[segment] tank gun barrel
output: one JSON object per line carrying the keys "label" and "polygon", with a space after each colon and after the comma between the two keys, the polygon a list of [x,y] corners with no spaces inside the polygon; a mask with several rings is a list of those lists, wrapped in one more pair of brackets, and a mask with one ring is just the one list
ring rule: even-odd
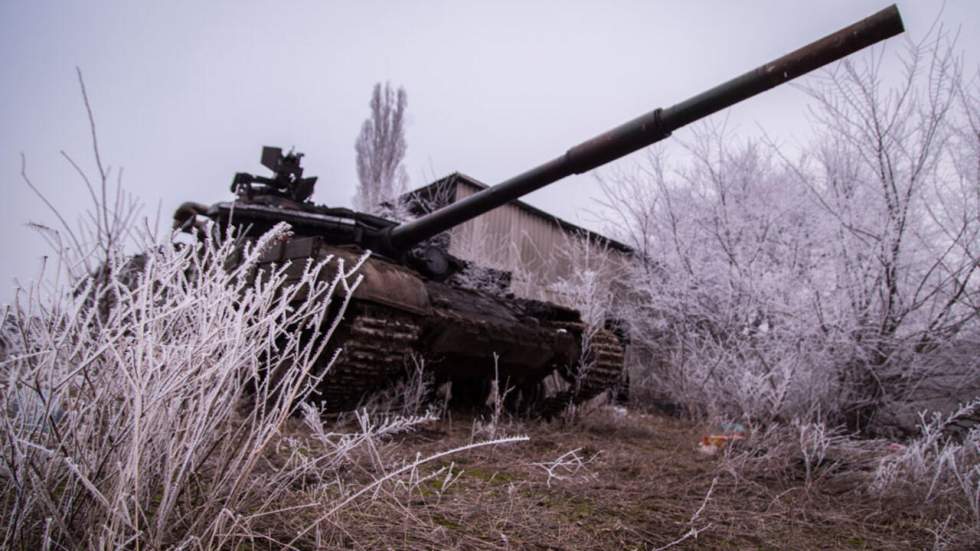
{"label": "tank gun barrel", "polygon": [[653,111],[625,123],[571,148],[559,157],[415,220],[388,229],[384,244],[393,252],[401,251],[475,217],[570,175],[583,173],[664,139],[677,129],[902,32],[904,28],[897,6],[892,5],[868,17],[803,47],[670,107]]}

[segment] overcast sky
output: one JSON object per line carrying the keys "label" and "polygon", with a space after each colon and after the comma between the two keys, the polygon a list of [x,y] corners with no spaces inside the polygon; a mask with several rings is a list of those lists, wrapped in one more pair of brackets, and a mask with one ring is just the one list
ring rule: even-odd
{"label": "overcast sky", "polygon": [[[95,114],[103,159],[114,167],[124,167],[124,186],[144,199],[151,215],[159,202],[165,220],[182,200],[213,202],[229,198],[228,185],[235,171],[263,172],[258,162],[261,145],[293,146],[306,154],[307,174],[320,176],[315,202],[349,207],[356,179],[353,147],[374,82],[387,80],[408,90],[407,169],[414,187],[458,169],[490,185],[551,158],[584,139],[653,108],[672,104],[888,6],[887,1],[554,2],[325,2],[141,2],[5,0],[0,4],[0,176],[0,303],[11,299],[14,278],[31,277],[45,251],[43,243],[25,224],[29,221],[55,222],[19,179],[21,152],[33,181],[72,219],[86,203],[85,188],[58,152],[63,149],[94,173],[88,127],[74,70],[81,67]],[[807,139],[806,95],[784,86],[718,114],[743,133],[764,132],[788,143]],[[592,176],[574,177],[528,196],[530,204],[600,231],[603,222],[588,214],[598,193]],[[980,50],[980,1],[952,0],[939,18],[947,28],[958,30],[968,72],[975,72]],[[912,39],[921,37],[939,14],[938,2],[897,2]],[[890,52],[902,45],[893,39]]]}

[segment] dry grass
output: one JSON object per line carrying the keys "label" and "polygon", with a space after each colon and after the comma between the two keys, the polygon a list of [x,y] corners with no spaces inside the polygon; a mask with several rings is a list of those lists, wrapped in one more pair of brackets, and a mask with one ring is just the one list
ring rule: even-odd
{"label": "dry grass", "polygon": [[[705,426],[665,416],[632,413],[623,417],[606,410],[574,424],[528,422],[516,428],[531,436],[527,443],[466,451],[416,474],[417,479],[385,488],[386,498],[354,503],[296,545],[302,548],[351,549],[767,549],[965,549],[968,534],[956,531],[957,520],[945,521],[899,501],[874,496],[860,481],[841,478],[807,481],[804,467],[748,477],[730,473],[725,456],[707,457],[694,450]],[[443,419],[419,431],[393,436],[384,452],[393,466],[470,442],[472,419]],[[293,533],[313,521],[317,510],[276,519],[283,534]],[[349,472],[353,480],[370,481],[385,467],[363,465],[364,472]],[[559,458],[569,467],[553,477],[541,465],[554,466]],[[310,490],[298,487],[290,499],[306,500]]]}

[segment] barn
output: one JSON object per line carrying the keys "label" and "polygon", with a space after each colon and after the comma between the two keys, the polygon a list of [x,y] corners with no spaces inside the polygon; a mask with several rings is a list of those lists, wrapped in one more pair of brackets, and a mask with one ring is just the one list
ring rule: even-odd
{"label": "barn", "polygon": [[[512,291],[518,296],[547,300],[573,306],[579,306],[568,291],[569,283],[581,277],[584,271],[612,275],[620,272],[634,252],[627,245],[569,222],[521,201],[514,201],[448,231],[449,252],[460,258],[512,273]],[[399,199],[411,215],[420,216],[490,187],[470,176],[457,172],[405,194]]]}

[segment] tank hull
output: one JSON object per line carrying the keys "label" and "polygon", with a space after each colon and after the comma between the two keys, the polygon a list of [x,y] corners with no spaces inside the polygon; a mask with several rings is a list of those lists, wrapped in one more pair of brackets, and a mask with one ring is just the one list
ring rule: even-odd
{"label": "tank hull", "polygon": [[[511,388],[514,403],[521,408],[552,413],[567,404],[590,399],[617,385],[622,378],[624,350],[619,338],[605,329],[591,330],[582,323],[577,311],[557,305],[473,289],[425,278],[405,266],[377,257],[370,257],[361,266],[359,273],[364,276],[354,294],[330,345],[318,361],[323,378],[317,392],[325,411],[337,412],[355,409],[366,397],[385,388],[405,375],[414,355],[437,383],[451,382],[457,403],[480,403],[495,377],[500,388]],[[284,268],[297,279],[308,261],[334,260],[320,277],[332,278],[341,265],[351,267],[366,253],[357,247],[330,245],[317,236],[295,237],[264,252],[258,269]],[[543,382],[552,375],[563,382],[562,388],[549,394]]]}

